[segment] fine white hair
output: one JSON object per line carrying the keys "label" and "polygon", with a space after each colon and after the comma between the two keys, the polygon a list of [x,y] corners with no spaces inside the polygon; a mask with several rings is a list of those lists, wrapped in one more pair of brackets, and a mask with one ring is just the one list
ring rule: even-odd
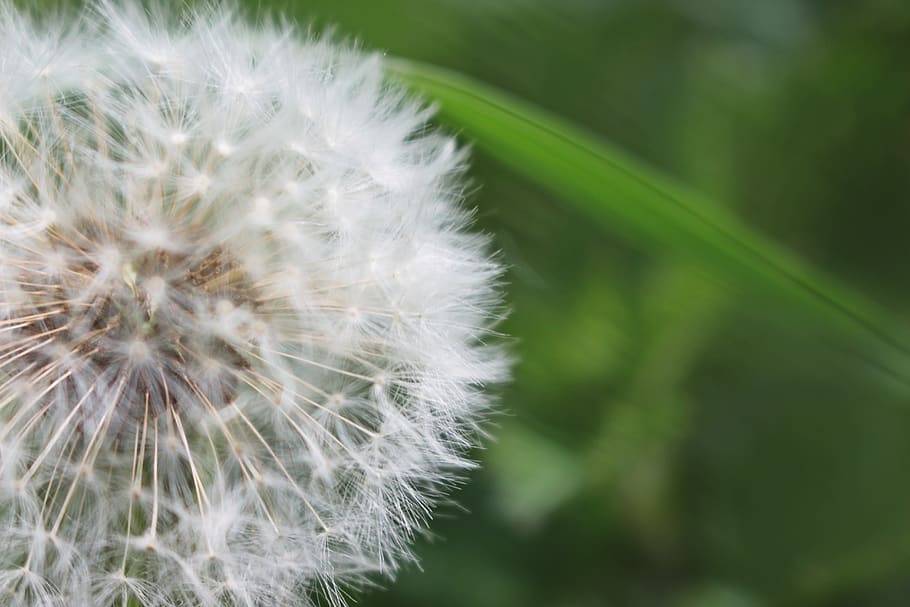
{"label": "fine white hair", "polygon": [[466,231],[472,215],[462,208],[464,153],[448,138],[426,127],[430,112],[384,79],[381,58],[279,25],[250,26],[222,7],[203,8],[177,19],[133,4],[96,2],[75,19],[31,19],[0,0],[0,604],[12,606],[272,607],[344,602],[346,588],[394,571],[412,557],[409,545],[449,486],[470,466],[464,452],[476,443],[489,402],[487,387],[507,376],[507,362],[491,331],[500,313],[500,266],[489,254],[486,237]]}

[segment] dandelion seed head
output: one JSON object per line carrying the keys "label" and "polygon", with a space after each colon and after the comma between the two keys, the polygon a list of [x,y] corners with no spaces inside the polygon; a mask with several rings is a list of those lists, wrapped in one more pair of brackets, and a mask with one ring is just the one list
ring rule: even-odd
{"label": "dandelion seed head", "polygon": [[409,544],[447,488],[471,465],[463,453],[475,443],[489,400],[483,389],[506,378],[507,364],[498,346],[487,344],[499,310],[499,265],[489,257],[487,239],[467,231],[471,215],[461,207],[463,157],[451,139],[427,132],[425,108],[385,82],[378,57],[276,26],[251,27],[222,7],[197,10],[187,18],[168,17],[162,8],[96,1],[78,20],[32,20],[0,0],[0,434],[0,603],[14,607],[88,605],[175,607],[310,605],[316,596],[341,604],[346,589],[413,559]]}

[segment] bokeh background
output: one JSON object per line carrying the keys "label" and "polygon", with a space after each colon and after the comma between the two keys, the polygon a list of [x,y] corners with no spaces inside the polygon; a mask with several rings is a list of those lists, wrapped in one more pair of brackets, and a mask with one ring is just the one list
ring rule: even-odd
{"label": "bokeh background", "polygon": [[[910,606],[910,395],[860,357],[849,343],[810,326],[785,307],[721,279],[688,260],[662,254],[618,230],[605,229],[477,150],[473,157],[471,204],[508,265],[509,318],[502,326],[517,360],[514,383],[501,389],[501,414],[491,420],[492,440],[474,455],[482,466],[436,515],[431,534],[417,542],[421,565],[406,568],[395,581],[353,596],[364,607],[644,606],[649,607]],[[734,210],[747,224],[907,320],[910,297],[910,1],[897,0],[243,0],[250,12],[279,13],[320,32],[330,29],[367,47],[460,70],[546,108]]]}
{"label": "bokeh background", "polygon": [[[421,567],[409,567],[391,585],[355,596],[361,606],[501,607],[539,605],[566,607],[612,606],[747,607],[789,605],[829,607],[910,605],[910,399],[836,338],[813,329],[787,310],[684,260],[661,254],[617,231],[605,230],[478,151],[474,154],[472,203],[509,265],[508,298],[512,311],[504,327],[518,360],[514,383],[501,391],[501,414],[493,420],[493,440],[475,456],[482,465],[432,523],[432,535],[420,541]],[[904,0],[323,0],[261,2],[321,32],[329,27],[369,48],[450,67],[510,91],[568,119],[727,206],[757,230],[906,319],[910,297],[910,4]]]}

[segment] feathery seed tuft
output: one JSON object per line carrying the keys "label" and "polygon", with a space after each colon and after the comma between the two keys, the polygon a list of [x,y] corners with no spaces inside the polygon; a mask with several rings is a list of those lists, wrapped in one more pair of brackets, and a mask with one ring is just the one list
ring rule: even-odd
{"label": "feathery seed tuft", "polygon": [[508,367],[499,347],[486,344],[497,316],[501,267],[487,255],[487,238],[465,231],[471,215],[460,208],[463,155],[448,138],[426,131],[427,110],[384,81],[380,59],[323,39],[302,40],[290,28],[252,27],[212,6],[180,21],[127,4],[97,2],[75,23],[28,19],[0,0],[0,604],[15,606],[269,607],[313,604],[317,595],[343,604],[343,588],[412,559],[408,545],[446,489],[470,464],[465,458],[488,404],[485,386],[504,380]]}

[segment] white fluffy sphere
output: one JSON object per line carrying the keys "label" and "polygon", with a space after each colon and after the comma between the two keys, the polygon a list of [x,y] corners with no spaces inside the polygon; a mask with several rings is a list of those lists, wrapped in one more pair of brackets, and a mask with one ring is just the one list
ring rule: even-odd
{"label": "white fluffy sphere", "polygon": [[319,595],[341,603],[341,588],[375,572],[391,573],[410,556],[408,544],[447,485],[469,464],[464,458],[488,403],[483,387],[504,378],[507,366],[499,348],[485,344],[497,311],[499,266],[487,256],[485,238],[466,232],[469,215],[460,208],[462,156],[450,140],[426,130],[427,113],[384,80],[380,59],[321,40],[304,41],[291,29],[247,26],[211,7],[180,23],[134,8],[98,3],[74,23],[28,20],[0,0],[0,603],[14,607],[308,606]]}

